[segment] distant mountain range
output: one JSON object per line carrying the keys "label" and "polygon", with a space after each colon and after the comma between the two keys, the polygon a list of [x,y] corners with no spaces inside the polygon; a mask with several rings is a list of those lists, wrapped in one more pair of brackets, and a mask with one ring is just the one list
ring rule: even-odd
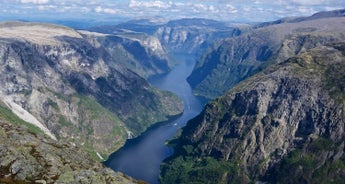
{"label": "distant mountain range", "polygon": [[325,44],[345,40],[344,11],[340,9],[339,11],[319,14],[304,18],[293,19],[289,21],[264,24],[247,31],[239,36],[219,40],[202,55],[188,79],[196,95],[203,96],[211,99],[223,94],[241,81],[273,63],[278,63],[314,47]]}
{"label": "distant mountain range", "polygon": [[209,46],[218,38],[224,38],[241,34],[241,29],[235,26],[229,25],[225,23],[213,20],[197,18],[186,19],[174,20],[166,22],[162,21],[152,21],[149,19],[129,21],[115,26],[106,26],[91,28],[92,30],[104,33],[112,33],[120,31],[127,30],[134,31],[140,33],[145,33],[153,36],[159,39],[163,47],[170,53],[184,53],[190,54],[193,56],[198,56]]}
{"label": "distant mountain range", "polygon": [[159,74],[166,74],[178,61],[172,60],[174,54],[185,54],[199,60],[188,79],[195,94],[212,100],[197,117],[191,120],[169,144],[174,147],[174,155],[163,162],[160,180],[164,183],[342,183],[345,176],[344,135],[345,109],[345,24],[344,9],[330,12],[321,12],[309,17],[289,18],[253,25],[232,25],[208,19],[184,19],[171,21],[153,20],[134,20],[114,26],[104,26],[78,30],[58,25],[26,22],[0,22],[0,149],[0,183],[69,183],[73,182],[116,183],[136,183],[140,182],[118,173],[112,172],[93,162],[104,160],[111,153],[123,146],[126,139],[138,136],[153,124],[164,121],[183,112],[183,102],[174,94],[156,89],[148,84],[146,78]]}

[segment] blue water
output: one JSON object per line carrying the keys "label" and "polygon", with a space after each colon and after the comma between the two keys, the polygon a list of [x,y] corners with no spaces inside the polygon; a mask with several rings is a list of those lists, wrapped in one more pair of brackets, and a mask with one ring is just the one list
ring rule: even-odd
{"label": "blue water", "polygon": [[178,129],[186,125],[187,121],[199,114],[202,109],[202,104],[201,100],[194,96],[190,87],[186,80],[186,79],[191,73],[195,63],[195,60],[191,57],[187,55],[180,55],[176,57],[180,64],[175,67],[172,71],[165,75],[153,77],[149,79],[150,83],[160,89],[170,91],[178,95],[184,102],[184,113],[176,119],[163,123],[158,126],[154,126],[137,138],[129,140],[126,143],[122,148],[110,156],[105,165],[116,171],[120,171],[134,178],[146,181],[152,184],[156,184],[159,183],[158,179],[160,171],[160,165],[164,159],[173,154],[173,150],[165,145],[166,140],[172,139]]}

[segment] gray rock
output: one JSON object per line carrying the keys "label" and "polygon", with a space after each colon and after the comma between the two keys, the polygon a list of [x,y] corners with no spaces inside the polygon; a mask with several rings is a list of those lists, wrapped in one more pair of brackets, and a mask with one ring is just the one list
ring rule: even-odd
{"label": "gray rock", "polygon": [[[0,137],[1,144],[5,151],[1,152],[0,159],[0,183],[6,182],[15,183],[38,183],[42,184],[49,183],[138,183],[135,180],[106,168],[101,164],[96,162],[84,151],[78,147],[67,145],[61,142],[57,142],[52,140],[48,140],[41,136],[31,132],[25,128],[12,125],[3,120],[0,124],[0,128],[5,131],[8,136],[6,138]],[[66,160],[69,160],[67,164]]]}
{"label": "gray rock", "polygon": [[224,94],[230,89],[246,78],[275,63],[283,62],[289,58],[304,52],[312,48],[329,43],[344,41],[344,17],[327,17],[315,19],[307,19],[303,21],[290,23],[283,23],[261,27],[244,33],[239,36],[223,39],[217,42],[203,53],[202,57],[199,59],[188,80],[195,94],[211,99]]}
{"label": "gray rock", "polygon": [[[273,183],[313,183],[321,181],[327,182],[329,178],[338,183],[345,176],[344,157],[345,132],[344,125],[345,115],[344,80],[345,70],[345,42],[318,47],[310,50],[279,64],[273,66],[245,80],[222,96],[206,105],[202,113],[190,121],[183,129],[182,135],[176,140],[175,155],[164,164],[162,177],[164,182],[180,181],[185,182],[202,182],[219,181],[250,183],[258,180]],[[195,178],[196,173],[201,175],[212,171],[218,174],[213,178]],[[176,167],[179,173],[184,173],[185,169],[189,171],[188,175],[176,174]],[[164,178],[171,175],[176,177],[173,181]],[[214,162],[218,163],[219,167],[215,167]],[[182,158],[187,163],[181,163]],[[208,164],[210,159],[214,160]]]}
{"label": "gray rock", "polygon": [[[7,106],[14,108],[14,104],[26,112],[27,117],[32,123],[36,119],[36,124],[41,124],[50,134],[73,144],[78,144],[93,154],[95,159],[99,159],[97,152],[105,158],[124,144],[128,130],[136,136],[145,131],[147,127],[155,123],[167,120],[169,115],[177,115],[183,111],[182,101],[172,94],[159,91],[151,86],[142,78],[129,69],[124,67],[101,45],[95,46],[92,38],[66,27],[48,24],[15,22],[9,22],[0,24],[0,80],[1,84],[0,91],[0,97],[4,102],[13,104]],[[171,104],[168,108],[166,104]]]}

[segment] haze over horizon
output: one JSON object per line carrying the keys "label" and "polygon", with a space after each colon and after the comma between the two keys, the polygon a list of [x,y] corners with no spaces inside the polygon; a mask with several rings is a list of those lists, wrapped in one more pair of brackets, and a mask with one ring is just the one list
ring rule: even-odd
{"label": "haze over horizon", "polygon": [[68,0],[0,0],[1,4],[0,11],[0,21],[13,20],[40,21],[62,21],[66,20],[73,21],[78,21],[82,20],[87,21],[112,22],[121,22],[132,19],[147,17],[160,17],[166,19],[193,18],[205,18],[230,22],[261,22],[270,21],[285,17],[307,16],[320,11],[327,11],[345,8],[345,1],[333,0],[278,0],[273,2],[268,0],[195,0],[188,1],[176,0],[121,0],[117,1],[105,0],[91,0],[86,2],[81,0],[76,0],[72,1]]}

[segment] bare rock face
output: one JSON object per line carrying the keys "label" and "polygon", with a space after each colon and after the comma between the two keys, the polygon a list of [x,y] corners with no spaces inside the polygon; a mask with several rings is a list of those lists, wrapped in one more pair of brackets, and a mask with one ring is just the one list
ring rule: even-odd
{"label": "bare rock face", "polygon": [[206,51],[198,61],[192,73],[188,78],[188,81],[191,85],[195,94],[212,99],[223,94],[241,81],[274,63],[282,62],[289,58],[312,48],[330,43],[344,40],[345,36],[344,31],[345,19],[341,15],[333,17],[321,17],[310,19],[305,18],[303,21],[291,22],[269,25],[257,28],[242,34],[240,36],[224,39],[216,43]]}
{"label": "bare rock face", "polygon": [[[96,47],[101,45],[113,58],[116,58],[117,64],[120,64],[125,67],[130,69],[144,78],[147,78],[154,75],[163,74],[169,71],[172,64],[166,50],[161,43],[156,37],[148,35],[144,33],[139,33],[130,31],[116,32],[117,31],[111,32],[107,29],[98,28],[97,31],[102,31],[108,34],[101,34],[93,32],[82,31],[83,35]],[[116,63],[108,63],[110,66]]]}
{"label": "bare rock face", "polygon": [[0,24],[0,66],[1,70],[0,79],[1,83],[0,92],[1,98],[13,112],[17,112],[18,116],[25,113],[24,120],[46,128],[46,133],[52,134],[51,138],[63,139],[80,145],[92,154],[96,158],[106,157],[110,153],[122,146],[129,136],[136,136],[142,132],[149,126],[154,123],[166,120],[169,116],[178,114],[182,112],[182,102],[170,93],[162,92],[153,88],[142,78],[128,69],[116,63],[115,59],[101,46],[96,46],[88,38],[76,31],[62,26],[34,23],[11,22]]}
{"label": "bare rock face", "polygon": [[184,53],[193,54],[199,56],[209,46],[217,39],[234,36],[241,34],[241,30],[239,28],[233,27],[224,23],[212,20],[194,18],[196,19],[186,19],[174,20],[170,21],[164,25],[159,26],[154,34],[160,41],[161,39],[162,44],[169,48],[169,51],[175,53]]}
{"label": "bare rock face", "polygon": [[344,125],[345,117],[344,113],[345,107],[344,96],[345,43],[340,43],[315,48],[265,70],[240,83],[223,96],[208,104],[200,115],[189,122],[178,139],[172,142],[175,146],[175,155],[162,166],[162,181],[167,183],[178,181],[184,183],[192,182],[233,183],[247,183],[260,181],[272,183],[311,183],[326,181],[340,182],[345,175],[345,157],[344,153],[345,137]]}
{"label": "bare rock face", "polygon": [[67,183],[127,183],[129,184],[139,182],[126,176],[121,173],[117,173],[105,167],[101,164],[96,162],[86,153],[78,147],[67,143],[58,142],[51,139],[35,133],[22,126],[16,126],[9,123],[0,118],[0,139],[1,143],[0,148],[0,183],[58,183],[62,184]]}

